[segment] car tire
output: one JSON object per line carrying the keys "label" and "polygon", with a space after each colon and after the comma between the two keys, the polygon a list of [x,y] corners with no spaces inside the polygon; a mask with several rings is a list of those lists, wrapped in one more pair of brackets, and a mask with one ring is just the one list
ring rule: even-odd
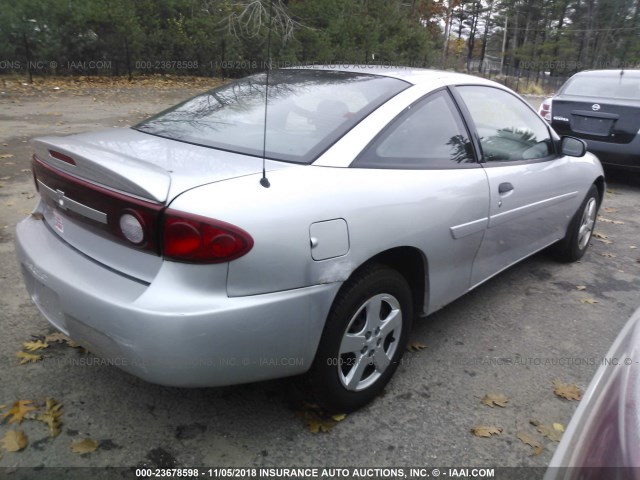
{"label": "car tire", "polygon": [[405,350],[413,318],[413,303],[411,290],[405,278],[397,271],[382,265],[370,265],[357,272],[342,288],[335,300],[329,313],[313,365],[307,375],[307,384],[313,397],[313,401],[328,412],[347,413],[358,409],[379,395],[396,370]]}
{"label": "car tire", "polygon": [[566,237],[556,244],[554,250],[554,254],[558,260],[566,262],[573,262],[582,258],[588,248],[596,223],[600,200],[600,196],[596,186],[592,185],[580,207],[574,216],[567,231]]}

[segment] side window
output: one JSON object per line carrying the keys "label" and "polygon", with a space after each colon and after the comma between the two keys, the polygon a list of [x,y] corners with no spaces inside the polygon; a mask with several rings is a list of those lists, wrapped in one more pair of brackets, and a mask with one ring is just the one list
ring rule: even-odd
{"label": "side window", "polygon": [[470,113],[478,133],[485,162],[498,162],[532,160],[546,158],[554,152],[552,141],[548,130],[544,122],[519,99],[506,91],[497,88],[481,86],[460,86],[455,88],[460,94]]}
{"label": "side window", "polygon": [[448,92],[441,90],[422,99],[409,107],[392,122],[360,155],[352,165],[356,167],[369,168],[397,168],[410,169],[453,168],[458,164],[475,163],[472,147],[462,120]]}

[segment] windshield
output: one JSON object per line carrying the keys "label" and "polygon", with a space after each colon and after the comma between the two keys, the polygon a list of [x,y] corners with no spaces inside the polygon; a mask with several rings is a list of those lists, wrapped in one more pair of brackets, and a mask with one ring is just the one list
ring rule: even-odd
{"label": "windshield", "polygon": [[269,73],[266,143],[264,139],[265,109],[265,73],[254,75],[228,84],[191,99],[135,126],[140,131],[184,142],[262,157],[264,144],[267,158],[299,163],[310,163],[360,121],[383,103],[410,85],[398,79],[366,74],[311,70],[278,70]]}
{"label": "windshield", "polygon": [[617,72],[609,76],[574,76],[563,89],[562,93],[568,95],[622,99],[629,99],[640,100],[640,79],[637,77],[633,78],[628,75],[621,75]]}

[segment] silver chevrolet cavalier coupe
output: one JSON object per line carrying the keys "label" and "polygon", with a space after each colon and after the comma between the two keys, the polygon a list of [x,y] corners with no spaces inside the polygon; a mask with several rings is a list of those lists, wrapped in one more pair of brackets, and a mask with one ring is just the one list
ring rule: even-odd
{"label": "silver chevrolet cavalier coupe", "polygon": [[316,67],[278,70],[241,79],[198,96],[130,128],[34,140],[33,174],[40,198],[36,211],[17,226],[17,254],[30,296],[50,323],[85,347],[149,382],[182,387],[218,386],[303,374],[316,401],[329,410],[350,411],[372,400],[392,377],[405,348],[413,320],[435,311],[527,256],[552,245],[560,259],[571,261],[581,258],[588,246],[605,186],[602,166],[579,139],[558,136],[520,97],[499,84],[466,75],[427,70]]}

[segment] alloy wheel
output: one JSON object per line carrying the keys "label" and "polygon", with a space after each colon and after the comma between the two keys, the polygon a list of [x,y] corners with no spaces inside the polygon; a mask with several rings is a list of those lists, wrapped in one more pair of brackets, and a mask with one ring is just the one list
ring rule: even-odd
{"label": "alloy wheel", "polygon": [[580,224],[578,235],[578,246],[580,250],[584,249],[590,241],[596,218],[597,206],[596,198],[591,197],[584,209]]}
{"label": "alloy wheel", "polygon": [[339,350],[338,375],[343,386],[348,390],[359,391],[367,388],[377,381],[389,366],[397,349],[402,330],[402,312],[399,301],[392,295],[382,293],[369,298],[357,311],[348,324],[341,342]]}

